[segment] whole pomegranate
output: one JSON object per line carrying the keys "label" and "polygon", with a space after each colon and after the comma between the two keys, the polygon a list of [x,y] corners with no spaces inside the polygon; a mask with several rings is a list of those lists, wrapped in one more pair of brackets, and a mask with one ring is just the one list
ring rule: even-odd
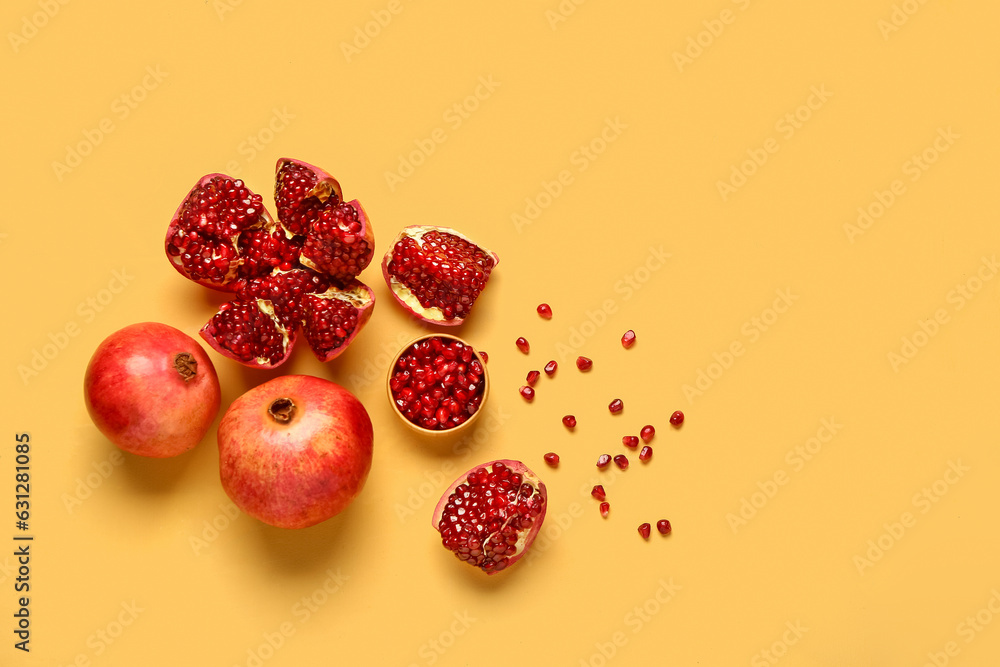
{"label": "whole pomegranate", "polygon": [[277,162],[274,195],[277,211],[277,221],[266,211],[261,196],[250,191],[241,180],[217,173],[202,176],[178,207],[166,232],[165,251],[175,270],[195,282],[219,290],[235,292],[236,299],[223,305],[200,332],[203,338],[219,353],[251,367],[273,368],[288,359],[300,329],[317,358],[327,362],[342,353],[371,316],[375,294],[355,278],[370,263],[374,250],[374,232],[358,200],[344,202],[340,185],[328,172],[302,161],[284,158]]}
{"label": "whole pomegranate", "polygon": [[383,275],[392,294],[401,305],[419,319],[434,324],[452,326],[462,324],[485,286],[491,273],[500,260],[497,254],[479,246],[469,238],[451,228],[417,225],[404,228],[394,240],[382,263]]}
{"label": "whole pomegranate", "polygon": [[304,528],[317,524],[338,514],[350,504],[362,489],[370,470],[373,452],[373,427],[366,409],[353,394],[333,382],[312,376],[290,375],[275,378],[250,390],[234,401],[222,418],[218,431],[221,483],[227,495],[244,512],[270,525],[283,528]]}
{"label": "whole pomegranate", "polygon": [[506,569],[519,560],[529,549],[540,529],[546,512],[547,493],[545,486],[532,471],[519,461],[497,460],[475,467],[457,479],[444,493],[434,511],[431,524],[439,531],[443,545],[460,559],[490,574]]}
{"label": "whole pomegranate", "polygon": [[84,379],[84,396],[87,409],[97,428],[122,450],[143,456],[161,458],[175,456],[194,448],[202,439],[217,415],[220,405],[220,386],[214,366],[202,347],[192,338],[176,328],[161,323],[148,322],[130,325],[112,334],[99,345],[89,362]]}

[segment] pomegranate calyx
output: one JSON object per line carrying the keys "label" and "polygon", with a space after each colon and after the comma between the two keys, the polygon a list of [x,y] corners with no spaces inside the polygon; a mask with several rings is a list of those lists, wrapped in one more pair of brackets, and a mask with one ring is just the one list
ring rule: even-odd
{"label": "pomegranate calyx", "polygon": [[268,414],[274,421],[284,424],[290,422],[295,415],[297,407],[290,398],[284,397],[280,397],[271,402],[268,408]]}
{"label": "pomegranate calyx", "polygon": [[174,358],[173,367],[181,377],[186,384],[197,376],[197,362],[191,353],[185,352],[180,352]]}

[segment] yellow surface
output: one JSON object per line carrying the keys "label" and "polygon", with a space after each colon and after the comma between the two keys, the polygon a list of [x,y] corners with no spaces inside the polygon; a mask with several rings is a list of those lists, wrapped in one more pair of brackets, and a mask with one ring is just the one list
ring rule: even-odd
{"label": "yellow surface", "polygon": [[[398,0],[343,5],[229,0],[154,4],[17,0],[3,5],[4,154],[0,252],[5,276],[4,443],[0,451],[2,665],[499,665],[521,655],[529,665],[988,665],[1000,658],[997,410],[1000,302],[997,171],[1000,107],[996,5],[949,0],[632,3],[551,1],[480,8]],[[302,347],[279,372],[309,373],[341,382],[361,397],[375,422],[376,450],[372,476],[356,504],[336,519],[302,532],[282,532],[235,513],[219,485],[215,427],[195,451],[167,462],[120,455],[90,424],[80,395],[84,368],[99,340],[133,321],[161,320],[194,335],[224,297],[185,280],[170,267],[161,248],[168,219],[190,186],[209,171],[237,173],[270,204],[274,162],[285,155],[326,167],[371,215],[379,259],[397,230],[408,224],[452,225],[498,253],[502,263],[460,334],[488,353],[493,390],[479,434],[451,450],[418,442],[392,415],[383,390],[388,361],[399,345],[424,331],[392,301],[376,262],[361,275],[377,292],[375,316],[345,356],[322,366]],[[523,459],[545,477],[550,515],[532,558],[491,579],[459,563],[439,546],[428,519],[440,492],[463,469],[498,456]],[[15,649],[14,436],[31,436],[30,655]],[[654,460],[621,474],[597,473],[593,461],[649,421],[657,426]],[[225,404],[277,373],[246,370],[214,353]],[[516,394],[526,372],[554,358],[563,363],[555,379],[541,377],[533,405]],[[609,491],[612,515],[603,521],[588,490],[598,477]],[[635,527],[666,517],[675,534],[641,541]],[[596,360],[589,376],[571,366],[579,352]],[[679,432],[666,424],[678,407],[689,417]],[[617,339],[631,327],[639,342],[626,352]],[[541,462],[550,449],[563,457],[558,471]],[[618,418],[605,411],[614,396],[627,404]],[[572,435],[559,422],[570,411],[580,420]],[[534,314],[542,300],[553,305],[551,322]],[[513,345],[521,334],[533,345],[526,358]]]}

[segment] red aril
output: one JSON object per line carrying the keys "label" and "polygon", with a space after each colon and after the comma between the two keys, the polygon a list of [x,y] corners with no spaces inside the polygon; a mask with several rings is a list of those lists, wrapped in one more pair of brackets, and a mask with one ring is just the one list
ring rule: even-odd
{"label": "red aril", "polygon": [[172,457],[192,449],[202,440],[218,413],[221,401],[219,380],[210,358],[196,341],[181,331],[165,324],[147,322],[130,325],[108,336],[96,349],[87,366],[84,381],[84,398],[89,415],[99,430],[122,450],[143,456],[159,458]]}
{"label": "red aril", "polygon": [[553,360],[545,365],[543,369],[546,375],[550,377],[554,375],[558,367],[557,361]]}
{"label": "red aril", "polygon": [[533,387],[537,381],[540,375],[539,371],[533,370],[528,373],[526,377],[526,381],[528,385]]}
{"label": "red aril", "polygon": [[522,397],[527,401],[531,402],[535,395],[535,391],[532,387],[525,385],[520,388],[519,391]]}
{"label": "red aril", "polygon": [[607,502],[600,502],[599,509],[600,513],[603,518],[607,518],[609,514],[610,504]]}
{"label": "red aril", "polygon": [[543,456],[545,462],[551,467],[557,467],[560,460],[558,454],[550,452]]}
{"label": "red aril", "polygon": [[515,342],[516,347],[524,354],[528,354],[530,347],[528,341],[523,337],[518,337]]}
{"label": "red aril", "polygon": [[528,550],[542,526],[547,506],[547,495],[545,486],[534,473],[519,461],[498,460],[475,467],[452,483],[442,496],[433,514],[432,525],[440,533],[443,546],[460,559],[490,574],[504,570],[519,560]]}
{"label": "red aril", "polygon": [[623,471],[627,469],[629,465],[629,461],[625,455],[620,454],[615,456],[614,456],[613,460],[617,467]]}
{"label": "red aril", "polygon": [[603,469],[609,465],[611,461],[611,456],[608,454],[603,454],[598,457],[597,464],[596,464],[598,468]]}
{"label": "red aril", "polygon": [[639,460],[642,462],[646,462],[650,460],[652,456],[653,452],[652,448],[647,445],[642,447],[639,453]]}
{"label": "red aril", "polygon": [[572,429],[576,427],[577,421],[574,415],[567,415],[562,418],[562,422],[566,427]]}
{"label": "red aril", "polygon": [[640,431],[640,436],[643,442],[648,444],[653,438],[655,434],[655,428],[651,425],[644,425]]}
{"label": "red aril", "polygon": [[371,467],[373,447],[373,427],[366,410],[355,396],[335,383],[311,376],[291,375],[274,378],[250,390],[234,401],[223,417],[218,430],[220,473],[223,488],[232,501],[244,512],[270,525],[283,528],[305,528],[329,519],[344,510],[362,490]]}
{"label": "red aril", "polygon": [[583,356],[579,356],[576,361],[576,365],[580,371],[588,371],[592,368],[593,362],[592,360],[588,358]]}
{"label": "red aril", "polygon": [[618,414],[622,412],[624,406],[622,400],[617,398],[612,400],[609,404],[609,411],[613,414]]}
{"label": "red aril", "polygon": [[634,344],[636,340],[636,336],[633,330],[628,330],[622,335],[621,342],[624,348],[627,349],[631,348]]}
{"label": "red aril", "polygon": [[675,411],[671,416],[669,421],[673,426],[678,427],[682,425],[684,421],[684,415],[682,411]]}
{"label": "red aril", "polygon": [[602,485],[595,485],[591,491],[591,495],[595,498],[601,501],[606,500],[606,493]]}
{"label": "red aril", "polygon": [[656,527],[659,533],[666,535],[670,533],[672,529],[671,525],[669,520],[662,519],[662,520],[657,521]]}
{"label": "red aril", "polygon": [[649,523],[642,523],[638,528],[638,532],[643,539],[648,539],[651,531],[651,527]]}
{"label": "red aril", "polygon": [[550,306],[546,303],[542,303],[537,307],[537,311],[540,316],[544,319],[552,319],[552,310]]}
{"label": "red aril", "polygon": [[630,448],[634,448],[638,446],[639,442],[639,438],[636,436],[629,435],[627,436],[623,436],[622,441],[623,445]]}
{"label": "red aril", "polygon": [[459,325],[467,317],[486,284],[499,259],[495,253],[479,246],[467,237],[450,228],[418,225],[404,228],[393,241],[382,263],[383,275],[395,299],[408,311],[421,320],[438,325]]}

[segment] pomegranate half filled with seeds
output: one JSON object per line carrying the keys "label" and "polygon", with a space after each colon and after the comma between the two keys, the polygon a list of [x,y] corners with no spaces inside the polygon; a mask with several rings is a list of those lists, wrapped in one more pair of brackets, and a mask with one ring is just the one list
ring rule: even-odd
{"label": "pomegranate half filled with seeds", "polygon": [[417,225],[404,228],[394,240],[382,263],[383,275],[393,295],[402,306],[421,320],[440,325],[458,325],[462,323],[486,285],[488,278],[500,260],[496,253],[481,247],[467,237],[452,229],[441,227]]}
{"label": "pomegranate half filled with seeds", "polygon": [[542,526],[547,506],[547,494],[545,486],[532,471],[519,461],[497,460],[476,467],[460,477],[446,490],[434,511],[432,525],[439,531],[444,547],[455,554],[457,558],[491,575],[511,566],[527,552]]}
{"label": "pomegranate half filled with seeds", "polygon": [[458,428],[468,428],[480,414],[480,409],[488,396],[489,386],[484,360],[468,343],[454,336],[443,334],[430,334],[408,343],[399,354],[390,368],[387,381],[388,396],[396,412],[408,426],[422,433],[454,434]]}

